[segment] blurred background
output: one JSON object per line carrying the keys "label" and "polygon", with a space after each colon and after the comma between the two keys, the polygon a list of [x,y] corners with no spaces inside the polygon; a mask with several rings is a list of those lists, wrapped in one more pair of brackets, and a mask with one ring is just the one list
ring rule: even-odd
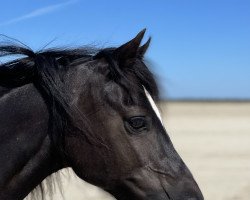
{"label": "blurred background", "polygon": [[[143,28],[148,28],[144,42],[151,35],[152,42],[146,57],[152,68],[161,89],[161,102],[159,106],[162,112],[166,128],[177,150],[186,162],[204,193],[205,199],[222,200],[241,200],[250,199],[250,0],[217,0],[201,1],[195,0],[183,1],[179,0],[173,1],[169,0],[147,1],[138,0],[116,1],[112,0],[104,1],[67,0],[41,1],[28,0],[22,1],[8,0],[10,1],[1,1],[0,28],[1,40],[6,40],[5,35],[19,40],[35,50],[39,50],[46,47],[90,45],[98,47],[118,46],[132,38]],[[112,199],[109,195],[97,188],[79,180],[70,172],[68,175],[63,176],[64,182],[65,200],[84,200]],[[55,199],[64,199],[56,192]]]}

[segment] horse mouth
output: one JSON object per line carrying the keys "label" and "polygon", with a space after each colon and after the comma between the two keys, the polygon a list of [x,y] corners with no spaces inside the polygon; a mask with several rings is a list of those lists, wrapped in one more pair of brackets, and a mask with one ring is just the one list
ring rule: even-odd
{"label": "horse mouth", "polygon": [[114,190],[110,193],[114,195],[117,199],[122,200],[202,200],[204,199],[195,181],[188,175],[182,177],[178,180],[174,179],[173,174],[169,174],[166,172],[157,170],[157,172],[153,170],[147,166],[137,169],[127,176],[122,179]]}

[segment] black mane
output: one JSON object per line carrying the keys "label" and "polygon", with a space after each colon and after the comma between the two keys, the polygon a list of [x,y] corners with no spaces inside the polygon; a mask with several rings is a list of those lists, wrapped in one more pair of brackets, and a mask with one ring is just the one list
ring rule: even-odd
{"label": "black mane", "polygon": [[71,63],[76,60],[82,58],[88,58],[92,57],[97,50],[88,48],[62,49],[51,49],[35,52],[30,49],[30,48],[19,45],[4,45],[0,47],[0,57],[19,56],[23,58],[16,59],[2,64],[0,64],[0,85],[9,88],[21,86],[34,81],[37,75],[47,68],[53,68],[58,71],[61,67],[67,67]]}
{"label": "black mane", "polygon": [[[28,47],[21,44],[13,44],[9,45],[4,45],[0,46],[0,57],[13,56],[21,56],[22,58],[17,59],[4,63],[0,65],[0,86],[10,89],[24,85],[32,82],[42,95],[47,105],[51,117],[50,124],[50,135],[52,139],[56,144],[60,143],[61,144],[56,146],[63,146],[63,133],[69,126],[65,127],[65,121],[71,121],[72,117],[72,107],[69,106],[67,95],[63,89],[64,85],[61,79],[60,74],[68,69],[72,63],[82,64],[83,63],[94,59],[103,58],[110,64],[110,73],[109,78],[119,84],[128,91],[132,88],[144,86],[147,89],[154,99],[158,99],[158,89],[153,76],[146,66],[141,58],[139,58],[132,63],[126,70],[121,70],[121,64],[111,55],[115,48],[97,49],[84,47],[68,49],[51,49],[35,52]],[[127,75],[128,73],[133,74],[137,80],[133,84],[133,80],[128,80]],[[90,141],[91,134],[85,139]],[[85,133],[89,129],[85,124]],[[82,118],[84,116],[80,113],[78,113]],[[77,109],[73,112],[77,114]],[[72,125],[72,127],[77,128],[77,126]]]}
{"label": "black mane", "polygon": [[[43,97],[50,113],[49,128],[49,134],[56,147],[59,147],[58,151],[63,151],[64,144],[63,135],[65,131],[72,132],[72,127],[75,133],[78,129],[81,133],[84,127],[85,136],[87,141],[98,141],[98,138],[92,138],[90,129],[86,119],[83,114],[79,112],[77,108],[73,108],[69,104],[67,95],[64,90],[64,84],[60,76],[62,72],[67,70],[71,65],[73,63],[81,64],[90,61],[94,59],[103,58],[109,63],[110,71],[109,78],[119,84],[128,92],[134,88],[144,86],[149,92],[155,100],[158,100],[158,88],[152,74],[148,69],[141,58],[139,58],[132,63],[126,70],[121,70],[121,65],[112,54],[115,48],[96,49],[96,48],[83,47],[67,49],[51,49],[35,52],[28,47],[21,44],[13,44],[9,45],[4,45],[0,46],[0,57],[13,56],[21,56],[22,58],[17,59],[4,63],[0,65],[0,87],[10,89],[31,83],[36,87]],[[74,118],[73,113],[81,118],[83,128],[79,128],[78,125],[71,123]],[[128,75],[129,73],[134,75],[137,80],[129,80]]]}
{"label": "black mane", "polygon": [[[110,69],[112,76],[108,77],[114,80],[120,82],[114,79],[125,78],[126,80],[126,73],[120,69],[116,60],[111,54],[115,48],[110,48],[100,49],[88,47],[84,47],[64,49],[56,48],[58,49],[49,49],[36,52],[33,51],[28,47],[21,44],[12,44],[10,45],[0,45],[0,57],[21,56],[22,58],[12,60],[12,61],[1,64],[0,61],[0,86],[11,88],[20,86],[37,81],[38,76],[45,72],[47,70],[52,70],[56,73],[63,68],[65,70],[72,63],[79,60],[79,64],[90,60],[98,58],[103,57],[107,60],[110,65]],[[158,99],[158,89],[152,74],[144,64],[141,68],[138,64],[137,67],[133,67],[128,70],[132,71],[138,79],[141,84],[149,91],[154,98]]]}

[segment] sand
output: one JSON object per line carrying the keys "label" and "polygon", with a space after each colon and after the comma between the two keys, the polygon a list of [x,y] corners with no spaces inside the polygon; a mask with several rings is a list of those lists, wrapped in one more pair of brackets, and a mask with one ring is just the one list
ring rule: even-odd
{"label": "sand", "polygon": [[[164,123],[167,130],[175,147],[192,172],[204,195],[205,199],[210,200],[250,200],[250,103],[218,103],[212,102],[208,103],[204,102],[171,102],[169,103],[162,103],[160,107],[163,114]],[[80,180],[71,172],[65,174],[71,174],[62,176],[63,180],[63,191],[65,200],[110,200],[112,197],[98,188]],[[57,189],[53,199],[59,200],[63,199]]]}

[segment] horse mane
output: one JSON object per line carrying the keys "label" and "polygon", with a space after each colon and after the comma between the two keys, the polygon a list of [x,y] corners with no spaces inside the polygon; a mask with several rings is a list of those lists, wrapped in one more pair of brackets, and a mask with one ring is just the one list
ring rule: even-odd
{"label": "horse mane", "polygon": [[[100,49],[88,47],[66,48],[61,48],[49,49],[35,52],[28,47],[22,44],[18,44],[13,42],[13,43],[6,45],[0,45],[0,57],[11,57],[9,56],[20,57],[7,62],[0,63],[0,87],[10,89],[23,86],[32,82],[41,94],[49,110],[49,135],[55,147],[60,147],[59,152],[63,152],[63,135],[66,130],[82,131],[78,127],[71,123],[67,123],[72,120],[72,108],[69,104],[67,96],[63,90],[64,84],[61,78],[61,72],[66,71],[74,63],[81,64],[94,59],[103,58],[109,63],[110,71],[110,79],[116,82],[129,91],[134,86],[132,84],[138,88],[138,83],[146,88],[154,99],[158,100],[158,89],[154,77],[145,64],[142,58],[138,58],[135,62],[133,67],[127,68],[127,71],[121,69],[116,59],[111,55],[115,48],[110,48]],[[136,77],[137,82],[133,83],[127,79],[127,73],[128,71]],[[41,184],[37,187],[40,188],[42,198],[44,193],[44,188]],[[91,133],[86,134],[85,139],[91,142]],[[78,113],[80,117],[84,118],[83,114],[76,109],[74,113]],[[82,120],[86,128],[85,131],[88,130],[88,124],[86,124],[85,120]],[[54,182],[50,180],[46,183],[51,185]]]}
{"label": "horse mane", "polygon": [[[30,83],[35,82],[39,75],[52,70],[56,73],[62,68],[65,70],[72,63],[76,61],[81,64],[92,59],[103,57],[109,63],[112,76],[108,77],[116,81],[115,79],[123,78],[126,79],[126,72],[120,69],[120,67],[118,63],[112,55],[112,52],[117,48],[111,48],[99,49],[87,46],[74,48],[58,48],[44,49],[40,51],[35,52],[30,48],[22,43],[13,43],[6,45],[0,45],[0,58],[3,57],[18,56],[22,58],[10,60],[12,61],[1,63],[0,61],[0,85],[7,88],[11,88],[21,86]],[[138,58],[142,62],[139,64],[135,63],[136,67],[132,67],[128,70],[132,71],[142,85],[147,89],[154,99],[158,99],[158,88],[156,83],[154,77],[145,64],[143,58]],[[46,74],[52,77],[52,74]],[[47,81],[46,84],[50,84]]]}

